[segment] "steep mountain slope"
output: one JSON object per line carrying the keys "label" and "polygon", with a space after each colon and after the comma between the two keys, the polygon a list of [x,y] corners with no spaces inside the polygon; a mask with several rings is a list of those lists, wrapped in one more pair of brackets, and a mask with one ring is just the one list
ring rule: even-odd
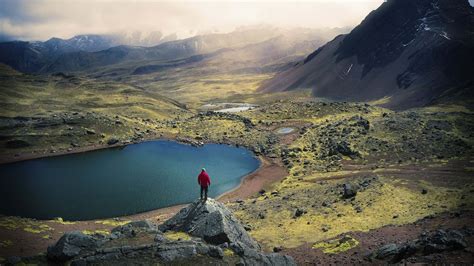
{"label": "steep mountain slope", "polygon": [[28,73],[36,72],[53,61],[59,56],[66,53],[82,51],[91,52],[102,50],[112,47],[114,42],[111,36],[97,35],[79,35],[69,39],[52,38],[44,42],[33,42],[13,41],[0,43],[0,62],[8,65],[20,71]]}
{"label": "steep mountain slope", "polygon": [[261,86],[261,90],[265,92],[291,90],[301,88],[311,88],[315,96],[339,100],[368,101],[384,98],[384,106],[400,109],[473,96],[474,76],[474,20],[473,9],[466,0],[389,0],[372,12],[349,35],[341,35],[311,54],[304,60],[289,70],[279,74]]}
{"label": "steep mountain slope", "polygon": [[78,35],[68,39],[52,38],[44,43],[50,50],[54,50],[58,49],[64,52],[69,51],[78,51],[76,50],[91,52],[103,50],[112,47],[115,43],[113,36],[101,35]]}
{"label": "steep mountain slope", "polygon": [[10,66],[19,71],[24,72],[34,72],[38,70],[47,63],[50,57],[47,52],[42,45],[38,45],[37,43],[24,42],[20,41],[12,41],[10,42],[6,42],[0,43],[0,62]]}

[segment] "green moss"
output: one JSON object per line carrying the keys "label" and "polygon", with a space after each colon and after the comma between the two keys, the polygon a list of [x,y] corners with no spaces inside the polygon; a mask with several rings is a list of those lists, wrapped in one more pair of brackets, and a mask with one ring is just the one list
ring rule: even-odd
{"label": "green moss", "polygon": [[5,247],[3,248],[11,246],[13,243],[13,241],[9,240],[0,240],[0,247]]}
{"label": "green moss", "polygon": [[38,224],[36,225],[28,225],[28,226],[23,228],[24,231],[36,234],[42,233],[44,232],[54,230],[49,225],[43,224]]}
{"label": "green moss", "polygon": [[83,230],[82,233],[89,235],[99,234],[102,235],[109,235],[110,233],[109,231],[105,230],[92,230],[94,231],[88,230]]}
{"label": "green moss", "polygon": [[4,216],[0,217],[0,227],[2,227],[8,230],[14,230],[21,229],[26,232],[37,234],[48,231],[52,231],[53,229],[48,225],[36,220],[25,218],[9,216]]}
{"label": "green moss", "polygon": [[51,221],[53,221],[60,224],[67,225],[72,225],[76,223],[74,222],[68,221],[64,221],[63,218],[59,217],[58,217],[53,220]]}
{"label": "green moss", "polygon": [[335,254],[339,253],[344,252],[358,246],[359,242],[355,239],[348,235],[347,235],[339,239],[337,239],[328,241],[324,241],[317,243],[316,243],[311,247],[316,249],[321,248],[324,253]]}
{"label": "green moss", "polygon": [[[293,248],[305,243],[326,240],[353,231],[367,231],[391,224],[398,225],[408,224],[430,215],[457,208],[462,203],[466,204],[468,208],[474,208],[474,200],[467,197],[461,197],[471,188],[459,189],[450,189],[433,186],[426,182],[421,185],[429,190],[428,194],[423,195],[418,188],[413,189],[406,186],[405,181],[383,178],[380,182],[363,191],[359,192],[353,202],[341,200],[339,194],[324,194],[324,188],[316,183],[308,183],[296,180],[284,182],[277,190],[293,197],[286,200],[284,206],[277,208],[276,205],[280,203],[279,198],[263,200],[258,200],[244,210],[236,210],[236,215],[242,220],[253,228],[250,234],[268,249],[275,246],[282,246]],[[320,202],[315,207],[315,199],[306,195],[324,195],[330,202],[337,201],[330,207],[321,207]],[[303,206],[308,212],[296,220],[293,215],[294,209],[290,206]],[[354,205],[362,206],[363,212],[358,212],[354,209]],[[257,213],[265,212],[265,219],[259,219]]]}
{"label": "green moss", "polygon": [[229,248],[226,248],[222,251],[224,252],[224,256],[229,257],[233,256],[235,255],[234,251]]}
{"label": "green moss", "polygon": [[184,232],[168,231],[164,233],[164,236],[169,240],[175,241],[180,240],[191,240],[191,236],[188,234]]}
{"label": "green moss", "polygon": [[129,223],[132,222],[128,220],[122,221],[110,219],[106,220],[99,220],[94,222],[97,224],[101,224],[111,226],[117,227],[115,226],[121,226]]}

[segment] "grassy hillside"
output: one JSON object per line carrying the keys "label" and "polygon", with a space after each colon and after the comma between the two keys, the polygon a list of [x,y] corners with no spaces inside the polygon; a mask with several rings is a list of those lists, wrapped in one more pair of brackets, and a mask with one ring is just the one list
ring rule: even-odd
{"label": "grassy hillside", "polygon": [[157,131],[157,127],[151,121],[161,121],[188,114],[185,106],[173,100],[153,92],[149,92],[133,86],[115,82],[99,82],[87,78],[63,75],[41,76],[28,75],[19,73],[3,65],[0,70],[0,96],[2,108],[0,112],[1,130],[1,141],[3,158],[14,156],[20,150],[37,153],[53,153],[79,147],[102,145],[113,138],[129,141],[134,141],[146,134]]}

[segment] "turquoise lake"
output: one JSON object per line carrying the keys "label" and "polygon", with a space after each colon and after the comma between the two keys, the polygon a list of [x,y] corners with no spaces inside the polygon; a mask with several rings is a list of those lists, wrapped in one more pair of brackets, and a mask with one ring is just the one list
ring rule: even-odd
{"label": "turquoise lake", "polygon": [[42,219],[61,217],[66,220],[85,220],[123,216],[147,211],[168,206],[190,202],[199,197],[199,188],[197,177],[202,167],[206,168],[212,181],[209,191],[209,197],[215,197],[238,186],[242,178],[257,169],[260,164],[259,160],[248,150],[227,145],[211,144],[195,147],[174,142],[161,140],[140,143],[117,148],[105,149],[82,153],[58,156],[0,165],[0,214]]}

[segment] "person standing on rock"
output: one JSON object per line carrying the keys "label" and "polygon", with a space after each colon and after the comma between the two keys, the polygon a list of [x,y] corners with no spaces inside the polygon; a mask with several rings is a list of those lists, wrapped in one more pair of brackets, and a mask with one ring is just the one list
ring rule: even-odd
{"label": "person standing on rock", "polygon": [[203,169],[202,167],[201,172],[198,177],[198,184],[199,184],[201,188],[200,193],[200,197],[202,201],[203,199],[203,192],[204,194],[204,200],[207,200],[208,188],[210,186],[211,182],[210,178],[204,167]]}

